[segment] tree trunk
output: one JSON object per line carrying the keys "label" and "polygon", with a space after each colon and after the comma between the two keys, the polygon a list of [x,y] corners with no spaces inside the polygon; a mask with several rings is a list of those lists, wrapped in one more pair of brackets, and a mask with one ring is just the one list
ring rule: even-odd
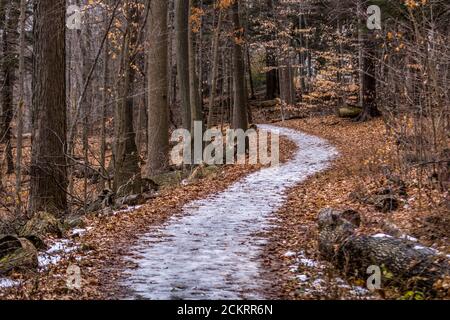
{"label": "tree trunk", "polygon": [[[200,18],[200,29],[198,37],[198,82],[197,86],[199,91],[200,103],[200,107],[203,114],[204,110],[204,103],[203,86],[204,82],[203,81],[204,77],[203,56],[204,30],[203,26],[204,20],[203,14]],[[200,9],[204,11],[204,4],[203,0],[200,0]]]}
{"label": "tree trunk", "polygon": [[247,44],[246,48],[247,66],[247,70],[249,79],[250,91],[250,96],[252,100],[255,100],[256,98],[255,92],[254,85],[252,70],[251,56],[250,53],[249,47]]}
{"label": "tree trunk", "polygon": [[[104,177],[108,175],[106,168],[106,130],[107,112],[107,108],[109,92],[109,42],[110,41],[106,40],[103,55],[103,90],[102,94],[101,127],[101,140],[100,161],[101,171]],[[100,188],[102,191],[105,187],[105,178],[101,178]],[[107,25],[104,32],[108,32],[108,27]],[[107,15],[105,12],[105,21],[107,21]]]}
{"label": "tree trunk", "polygon": [[218,123],[213,123],[215,113],[217,113],[217,110],[215,110],[215,98],[217,90],[217,81],[219,65],[218,60],[219,49],[220,35],[221,34],[223,15],[222,10],[219,6],[219,15],[217,27],[214,34],[213,46],[212,50],[213,52],[213,56],[211,78],[211,84],[209,101],[208,128],[209,128]]}
{"label": "tree trunk", "polygon": [[1,69],[3,78],[1,98],[2,112],[2,127],[0,141],[4,142],[6,147],[7,173],[11,175],[14,171],[14,162],[12,150],[12,135],[11,124],[13,117],[13,100],[15,76],[16,64],[16,52],[14,45],[18,37],[17,33],[17,29],[19,17],[19,2],[16,0],[10,2],[8,6],[5,6],[4,11],[9,6],[9,9],[3,33],[3,61]]}
{"label": "tree trunk", "polygon": [[168,3],[164,0],[152,0],[151,5],[149,25],[149,43],[158,45],[150,45],[148,55],[148,84],[149,88],[148,107],[148,138],[149,142],[148,155],[148,166],[147,170],[149,175],[153,176],[163,172],[168,168],[169,137],[168,134],[168,84],[168,30],[167,25]]}
{"label": "tree trunk", "polygon": [[361,8],[361,1],[359,0],[357,2],[357,10],[358,22],[357,26],[358,30],[358,56],[359,72],[358,76],[359,80],[359,106],[362,108],[364,104],[363,98],[364,96],[364,86],[363,81],[364,77],[364,73],[363,48],[364,48],[363,43],[363,32],[362,28],[363,28],[362,24],[363,24],[361,17],[362,13]]}
{"label": "tree trunk", "polygon": [[361,121],[365,121],[372,118],[377,117],[381,115],[377,105],[376,76],[376,51],[375,44],[373,39],[367,38],[363,40],[364,47],[363,52],[363,79],[362,83],[363,87],[363,110],[358,120]]}
{"label": "tree trunk", "polygon": [[232,6],[232,18],[234,30],[233,51],[233,64],[234,100],[233,123],[233,129],[243,129],[245,132],[248,128],[248,120],[247,101],[248,97],[246,92],[245,77],[245,66],[243,49],[243,45],[244,38],[240,20],[239,7],[240,1],[236,0]]}
{"label": "tree trunk", "polygon": [[17,206],[18,212],[21,208],[22,202],[21,198],[22,158],[23,134],[23,120],[24,98],[25,76],[25,31],[26,9],[26,0],[20,0],[20,27],[19,50],[19,87],[18,98],[19,96],[17,115],[17,134],[16,167],[16,190]]}
{"label": "tree trunk", "polygon": [[[275,50],[270,47],[266,47],[266,67],[269,69],[266,73],[266,100],[272,100],[276,98],[279,93],[279,82],[277,69],[276,62]],[[268,14],[268,19],[273,20],[273,0],[267,0]]]}
{"label": "tree trunk", "polygon": [[271,48],[267,48],[266,57],[266,66],[269,70],[266,73],[266,99],[268,100],[272,100],[276,98],[279,93],[278,86],[279,82],[277,69],[276,66],[276,60],[275,55],[272,49]]}
{"label": "tree trunk", "polygon": [[[376,77],[376,57],[377,55],[375,35],[373,30],[369,30],[363,25],[360,17],[358,35],[359,49],[360,79],[360,103],[363,110],[357,120],[360,121],[366,121],[371,118],[380,116],[381,114],[377,106]],[[358,17],[362,16],[361,2],[357,1],[357,7]]]}
{"label": "tree trunk", "polygon": [[119,101],[117,105],[115,124],[116,128],[116,148],[115,163],[114,190],[120,196],[124,196],[132,194],[137,194],[141,192],[141,175],[139,163],[139,156],[135,140],[135,132],[133,126],[133,120],[134,106],[132,94],[132,85],[134,82],[135,75],[131,59],[131,54],[135,49],[138,43],[137,35],[138,31],[135,28],[139,23],[137,4],[130,1],[126,5],[127,27],[125,32],[122,51],[121,68],[119,83]]}
{"label": "tree trunk", "polygon": [[49,211],[59,216],[63,215],[67,210],[66,190],[68,185],[66,168],[67,164],[66,157],[66,99],[65,28],[66,13],[65,8],[65,1],[61,0],[53,1],[36,1],[34,9],[34,50],[33,73],[33,135],[32,148],[30,194],[29,208],[31,212],[44,211]]}
{"label": "tree trunk", "polygon": [[[194,126],[194,122],[203,122],[203,118],[202,105],[201,106],[198,78],[196,64],[196,59],[195,40],[196,34],[193,30],[193,26],[189,23],[188,35],[189,55],[189,83],[190,93],[191,113],[192,129]],[[190,10],[192,10],[195,0],[189,0],[189,6]]]}
{"label": "tree trunk", "polygon": [[280,76],[280,96],[283,103],[287,105],[294,105],[296,102],[296,96],[294,84],[294,80],[291,60],[291,56],[289,52],[286,52],[284,58],[281,62],[280,71],[279,70]]}
{"label": "tree trunk", "polygon": [[175,18],[176,40],[176,44],[177,66],[179,90],[181,99],[182,117],[183,128],[191,131],[191,109],[189,77],[189,34],[188,30],[189,26],[189,15],[190,9],[189,4],[189,0],[175,0]]}

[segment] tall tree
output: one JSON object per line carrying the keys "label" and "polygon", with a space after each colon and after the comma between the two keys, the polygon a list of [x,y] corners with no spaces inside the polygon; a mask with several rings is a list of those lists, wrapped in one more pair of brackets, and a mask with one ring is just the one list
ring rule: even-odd
{"label": "tall tree", "polygon": [[[269,43],[266,48],[266,66],[268,70],[265,75],[266,77],[266,99],[271,100],[275,98],[279,92],[278,71],[277,71],[275,51],[273,47],[272,49],[273,44]],[[274,14],[273,10],[274,10],[273,0],[267,0],[266,4],[267,6],[268,14],[267,18],[271,23],[274,18]],[[272,40],[273,35],[272,32],[269,36],[269,40]]]}
{"label": "tall tree", "polygon": [[65,9],[65,0],[57,0],[51,1],[35,0],[34,5],[34,12],[33,97],[33,125],[30,193],[29,208],[31,212],[46,210],[61,216],[67,211],[67,201],[66,192],[68,184],[66,166],[66,98],[65,29],[66,14]]}
{"label": "tall tree", "polygon": [[[106,165],[106,132],[107,110],[107,106],[109,98],[109,61],[110,57],[109,52],[109,41],[105,39],[105,45],[103,55],[103,86],[102,99],[101,122],[101,137],[100,162],[101,170],[104,176],[108,175],[107,174]],[[105,32],[108,33],[109,31],[107,11],[105,10],[104,14],[103,14],[106,25],[105,28]],[[100,186],[100,189],[104,189],[105,185],[105,179],[102,179]]]}
{"label": "tall tree", "polygon": [[19,86],[18,99],[17,122],[17,144],[16,167],[16,193],[18,208],[20,208],[21,204],[21,197],[22,161],[23,131],[23,111],[25,102],[24,101],[25,79],[25,35],[26,5],[26,0],[20,0],[20,27],[19,50]]}
{"label": "tall tree", "polygon": [[18,36],[17,31],[19,16],[19,0],[9,1],[8,6],[4,6],[3,11],[7,10],[3,34],[3,56],[1,70],[3,82],[2,83],[1,101],[2,107],[2,127],[0,140],[6,144],[7,173],[10,174],[14,172],[14,165],[12,149],[12,143],[11,139],[12,135],[11,124],[14,112],[13,103],[14,88],[16,65],[17,67],[17,52],[15,46]]}
{"label": "tall tree", "polygon": [[182,117],[183,128],[190,130],[191,128],[191,108],[189,78],[189,34],[188,30],[189,26],[189,15],[190,9],[189,4],[189,0],[175,0],[175,15],[176,45],[177,67],[179,91],[181,99]]}
{"label": "tall tree", "polygon": [[132,88],[135,78],[135,73],[132,58],[132,53],[136,50],[138,43],[138,30],[135,29],[139,24],[138,4],[133,1],[128,1],[125,6],[127,25],[124,35],[121,58],[120,75],[118,87],[119,100],[116,106],[116,117],[115,121],[116,143],[114,189],[119,195],[126,195],[141,192],[141,175],[139,163],[139,156],[136,144],[134,127],[133,126],[134,100],[132,96]]}
{"label": "tall tree", "polygon": [[376,73],[377,53],[376,47],[374,39],[367,38],[363,40],[363,49],[362,56],[363,54],[362,64],[363,75],[362,84],[362,94],[363,110],[359,118],[360,121],[365,121],[371,118],[380,116],[381,114],[378,108],[377,103],[377,81],[375,73]]}
{"label": "tall tree", "polygon": [[240,2],[239,0],[235,0],[232,6],[232,18],[234,31],[233,44],[233,72],[234,94],[233,124],[233,128],[247,130],[248,128],[248,109],[247,102],[248,97],[246,91],[245,74],[244,45],[243,29],[240,20],[239,8]]}
{"label": "tall tree", "polygon": [[190,15],[188,28],[188,35],[189,57],[189,87],[190,93],[191,113],[192,129],[194,122],[203,122],[203,116],[201,100],[199,86],[196,62],[196,40],[195,42],[196,34],[196,21],[194,21],[194,15],[193,8],[194,10],[195,0],[189,0]]}
{"label": "tall tree", "polygon": [[211,77],[211,85],[209,101],[208,127],[212,127],[215,123],[213,123],[214,119],[214,115],[216,115],[217,111],[215,107],[215,101],[217,89],[217,81],[219,66],[219,46],[221,30],[222,29],[223,13],[222,6],[218,5],[219,14],[218,21],[216,29],[214,33],[212,50],[213,54],[212,68]]}
{"label": "tall tree", "polygon": [[152,0],[151,4],[148,31],[149,31],[148,72],[148,90],[149,94],[148,101],[148,175],[154,175],[160,173],[166,170],[168,166],[169,138],[168,135],[168,75],[169,70],[168,61],[168,25],[167,27],[168,4],[166,0]]}
{"label": "tall tree", "polygon": [[[378,58],[377,45],[377,40],[375,36],[375,30],[370,30],[365,26],[360,26],[360,28],[358,39],[360,43],[359,46],[360,76],[360,95],[362,95],[360,99],[362,103],[363,110],[358,119],[360,121],[365,121],[371,118],[380,116],[381,115],[377,105],[377,90],[376,67]],[[358,1],[357,11],[361,10],[361,5]]]}

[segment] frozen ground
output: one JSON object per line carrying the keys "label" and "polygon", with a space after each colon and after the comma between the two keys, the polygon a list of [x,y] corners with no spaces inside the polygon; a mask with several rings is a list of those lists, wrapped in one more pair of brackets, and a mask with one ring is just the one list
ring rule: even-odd
{"label": "frozen ground", "polygon": [[262,232],[269,229],[275,213],[284,203],[286,191],[315,173],[325,169],[337,153],[335,149],[319,138],[288,129],[271,126],[260,126],[265,130],[277,130],[298,145],[299,149],[290,161],[277,167],[267,168],[252,174],[234,184],[224,191],[205,199],[193,202],[185,206],[182,215],[172,218],[163,228],[150,230],[131,251],[128,259],[137,264],[138,268],[127,271],[128,277],[123,280],[123,284],[131,290],[130,299],[264,299],[264,287],[271,285],[260,276],[260,266],[258,257],[265,242]]}

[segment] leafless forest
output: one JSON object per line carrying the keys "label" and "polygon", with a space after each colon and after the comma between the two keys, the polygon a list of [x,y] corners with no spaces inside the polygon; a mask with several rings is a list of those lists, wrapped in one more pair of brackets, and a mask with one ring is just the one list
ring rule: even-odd
{"label": "leafless forest", "polygon": [[[450,293],[450,115],[449,111],[450,75],[450,3],[442,0],[59,0],[0,0],[0,299],[189,299],[198,297],[208,299],[447,299]],[[203,132],[225,133],[230,129],[259,132],[281,130],[279,173],[262,164],[174,163],[171,155],[177,143],[171,135],[181,128],[193,133],[197,124]],[[247,138],[243,149],[226,143],[234,155],[251,157]],[[192,141],[202,152],[210,149],[196,137]]]}

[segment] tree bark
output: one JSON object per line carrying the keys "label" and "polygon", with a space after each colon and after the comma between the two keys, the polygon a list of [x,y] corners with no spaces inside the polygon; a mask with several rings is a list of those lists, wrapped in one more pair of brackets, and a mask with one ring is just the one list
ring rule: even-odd
{"label": "tree bark", "polygon": [[247,44],[246,48],[247,66],[247,70],[249,79],[250,91],[250,96],[252,100],[255,100],[256,98],[254,86],[254,82],[253,78],[252,69],[251,57],[249,47]]}
{"label": "tree bark", "polygon": [[148,163],[147,171],[150,176],[154,176],[167,170],[168,166],[169,139],[168,116],[168,85],[168,29],[167,25],[168,5],[167,1],[163,0],[152,0],[151,5],[149,25],[149,39],[150,45],[148,55],[148,84],[149,88],[148,107]]}
{"label": "tree bark", "polygon": [[239,7],[240,1],[236,0],[232,6],[232,18],[234,30],[233,49],[233,72],[234,94],[233,126],[234,129],[243,129],[245,132],[248,128],[248,117],[247,102],[248,97],[246,92],[245,77],[245,65],[243,49],[243,44],[244,38],[240,20]]}
{"label": "tree bark", "polygon": [[[196,34],[193,30],[193,26],[189,23],[188,35],[189,55],[189,83],[190,93],[191,113],[192,129],[194,126],[194,122],[202,122],[202,128],[203,126],[203,115],[200,95],[196,63],[196,59],[195,40]],[[189,0],[189,6],[190,10],[192,10],[195,0]]]}
{"label": "tree bark", "polygon": [[[266,73],[266,100],[272,100],[276,98],[279,93],[279,83],[276,61],[275,50],[270,47],[266,47],[266,66],[269,70]],[[273,20],[273,0],[267,0],[268,15],[268,19]]]}
{"label": "tree bark", "polygon": [[66,14],[65,9],[65,1],[61,0],[53,1],[34,1],[34,45],[33,78],[33,135],[32,148],[30,194],[29,208],[31,212],[44,211],[49,211],[60,217],[67,212],[67,203],[66,192],[68,184],[66,166],[66,98],[65,29]]}
{"label": "tree bark", "polygon": [[179,90],[181,99],[182,117],[182,124],[184,129],[191,130],[191,109],[189,77],[189,36],[188,32],[189,24],[189,0],[175,0],[175,20],[176,42],[177,67]]}
{"label": "tree bark", "polygon": [[139,156],[135,140],[135,133],[133,125],[134,103],[132,95],[132,85],[134,82],[135,74],[132,63],[131,54],[135,50],[138,40],[136,27],[139,23],[137,4],[130,1],[126,4],[127,27],[125,32],[122,51],[121,68],[119,83],[119,99],[117,106],[115,123],[116,129],[116,148],[115,163],[114,190],[118,195],[123,196],[133,194],[137,194],[141,192],[141,172],[139,164]]}
{"label": "tree bark", "polygon": [[21,195],[22,157],[23,135],[23,120],[24,98],[25,76],[25,31],[26,9],[26,0],[20,0],[20,26],[19,49],[19,87],[18,98],[19,96],[17,115],[17,139],[16,162],[16,190],[17,206],[18,212],[22,204]]}
{"label": "tree bark", "polygon": [[363,111],[360,118],[360,121],[364,121],[368,119],[380,116],[381,114],[378,109],[377,103],[376,76],[376,52],[375,45],[372,40],[368,39],[364,39],[363,62],[363,73],[364,71],[363,80]]}
{"label": "tree bark", "polygon": [[273,51],[271,48],[267,48],[266,57],[266,66],[269,70],[266,73],[266,99],[268,100],[272,100],[276,98],[279,93],[279,82],[275,56]]}
{"label": "tree bark", "polygon": [[[110,41],[106,40],[103,55],[103,90],[102,94],[101,127],[101,138],[100,163],[101,169],[100,169],[104,176],[108,175],[106,168],[106,130],[107,112],[107,108],[109,92],[109,42]],[[105,178],[101,178],[100,188],[102,191],[105,187]],[[104,17],[107,22],[107,15],[105,12]],[[108,27],[107,25],[104,32],[108,32]]]}
{"label": "tree bark", "polygon": [[[363,110],[357,120],[360,121],[366,121],[370,119],[381,115],[377,105],[377,93],[376,86],[377,88],[376,71],[376,59],[377,53],[376,46],[375,31],[369,30],[364,26],[360,26],[358,38],[360,45],[359,49],[360,71],[360,100]],[[361,5],[358,0],[358,13],[361,14]]]}
{"label": "tree bark", "polygon": [[218,20],[217,27],[214,34],[213,45],[212,52],[213,50],[213,56],[211,78],[211,84],[209,102],[208,124],[206,125],[210,128],[217,123],[213,123],[214,119],[214,116],[216,112],[215,105],[215,100],[217,88],[217,81],[219,64],[218,61],[219,48],[220,36],[222,27],[223,15],[222,10],[219,6],[219,15]]}
{"label": "tree bark", "polygon": [[279,70],[280,76],[280,95],[282,102],[288,105],[294,105],[296,102],[296,95],[295,91],[292,66],[291,61],[291,57],[290,52],[287,52],[281,62],[280,71]]}
{"label": "tree bark", "polygon": [[11,124],[14,112],[13,103],[14,88],[16,65],[17,67],[16,55],[17,51],[15,50],[14,45],[18,37],[17,33],[17,29],[19,17],[19,4],[17,0],[9,2],[9,5],[4,7],[4,11],[9,8],[3,33],[3,51],[2,76],[3,80],[1,97],[2,111],[2,127],[0,141],[5,142],[7,166],[7,173],[11,175],[14,171],[14,162],[12,150],[12,135]]}

